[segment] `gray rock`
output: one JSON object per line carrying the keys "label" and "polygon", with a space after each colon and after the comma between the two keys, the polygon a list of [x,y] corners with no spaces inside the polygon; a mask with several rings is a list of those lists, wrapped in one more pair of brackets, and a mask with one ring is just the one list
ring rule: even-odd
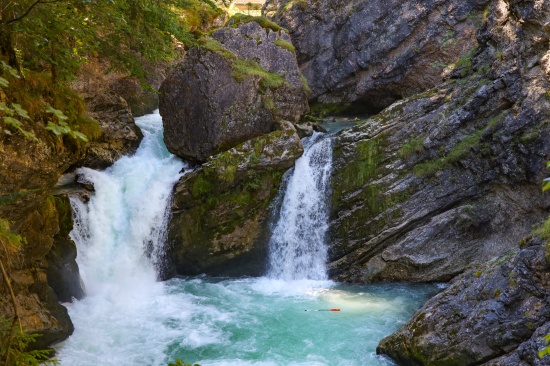
{"label": "gray rock", "polygon": [[278,120],[296,122],[307,110],[307,102],[294,54],[277,44],[291,40],[285,33],[262,28],[257,22],[252,21],[235,28],[226,27],[214,32],[211,39],[203,40],[204,46],[191,49],[183,60],[168,76],[160,88],[160,111],[163,117],[166,144],[171,152],[186,160],[204,162],[210,157],[247,140],[273,131]]}
{"label": "gray rock", "polygon": [[496,259],[457,278],[449,288],[426,303],[403,328],[380,342],[376,352],[389,355],[401,365],[478,365],[482,363],[489,365],[549,365],[548,360],[539,360],[537,353],[544,343],[541,337],[550,330],[550,310],[547,305],[550,298],[550,268],[545,260],[545,246],[535,245],[520,251],[517,255]]}
{"label": "gray rock", "polygon": [[[546,121],[550,120],[550,98],[545,96],[550,86],[543,60],[548,51],[546,40],[550,38],[549,19],[550,3],[546,0],[542,7],[530,2],[521,2],[505,11],[493,4],[487,23],[478,30],[479,45],[468,60],[469,68],[436,88],[396,103],[362,124],[340,133],[336,140],[333,167],[329,260],[331,277],[346,281],[447,281],[471,266],[480,264],[516,248],[520,239],[530,234],[532,225],[545,219],[550,205],[549,197],[540,191],[540,183],[546,175],[545,163],[550,155],[550,129]],[[521,22],[514,14],[521,10],[526,14]]]}
{"label": "gray rock", "polygon": [[212,157],[200,168],[183,176],[175,187],[174,200],[172,209],[173,215],[169,225],[167,259],[169,268],[165,276],[176,274],[193,275],[204,273],[215,275],[259,275],[263,273],[263,267],[266,260],[267,222],[270,211],[269,207],[280,186],[283,174],[303,152],[302,144],[293,128],[277,131],[249,140],[229,150]]}
{"label": "gray rock", "polygon": [[351,105],[360,110],[379,110],[398,100],[415,94],[440,84],[447,74],[446,66],[454,63],[475,45],[475,30],[483,20],[483,12],[490,0],[438,0],[416,1],[382,0],[353,0],[349,1],[335,0],[267,0],[266,9],[278,9],[269,14],[283,26],[287,28],[297,51],[298,63],[312,90],[310,101]]}
{"label": "gray rock", "polygon": [[87,151],[84,159],[80,161],[77,165],[90,167],[96,169],[104,168],[111,165],[122,156],[135,152],[143,136],[141,131],[135,123],[134,119],[126,101],[117,94],[107,91],[96,93],[92,93],[85,96],[89,117],[97,120],[100,124],[102,132],[101,136],[98,140],[91,143]]}

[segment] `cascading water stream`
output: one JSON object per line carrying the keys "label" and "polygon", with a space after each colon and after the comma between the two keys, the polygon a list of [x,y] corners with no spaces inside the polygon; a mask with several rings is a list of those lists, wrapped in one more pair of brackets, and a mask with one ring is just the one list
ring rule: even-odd
{"label": "cascading water stream", "polygon": [[[179,178],[183,163],[169,154],[162,140],[162,123],[158,113],[135,120],[144,132],[145,137],[135,155],[122,158],[103,173],[85,168],[79,171],[81,178],[94,184],[95,191],[88,203],[72,198],[76,226],[71,234],[77,245],[79,265],[87,296],[67,306],[76,331],[68,340],[56,346],[58,358],[63,366],[166,365],[178,358],[205,366],[335,366],[394,365],[392,361],[376,355],[374,350],[379,340],[403,323],[437,288],[433,285],[398,285],[360,286],[337,284],[326,280],[325,264],[326,260],[327,198],[331,159],[330,139],[318,134],[304,141],[305,153],[287,179],[279,219],[273,229],[270,277],[241,279],[200,277],[175,278],[165,282],[157,282],[157,268],[162,261],[162,249],[172,186]],[[341,307],[342,313],[303,312],[307,309],[323,309]]]}
{"label": "cascading water stream", "polygon": [[286,280],[299,280],[303,279],[320,280],[326,280],[327,247],[325,237],[328,226],[328,207],[327,202],[332,162],[332,148],[331,139],[326,137],[317,131],[314,135],[303,140],[304,150],[303,156],[297,160],[291,175],[287,177],[285,193],[276,224],[275,223],[269,245],[270,255],[270,262],[269,277]]}

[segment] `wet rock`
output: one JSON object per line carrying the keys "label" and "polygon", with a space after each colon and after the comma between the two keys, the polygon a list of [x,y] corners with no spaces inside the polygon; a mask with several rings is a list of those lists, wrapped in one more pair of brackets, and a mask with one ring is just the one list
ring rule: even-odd
{"label": "wet rock", "polygon": [[73,228],[72,210],[68,196],[62,196],[54,197],[59,225],[59,230],[54,237],[54,242],[50,251],[46,256],[47,267],[46,270],[48,283],[55,293],[60,302],[71,302],[75,299],[81,299],[85,296],[77,262],[76,261],[77,251],[76,245],[69,235]]}
{"label": "wet rock", "polygon": [[165,129],[165,141],[169,150],[183,159],[203,163],[211,156],[226,150],[247,140],[274,131],[278,120],[297,121],[307,110],[307,102],[295,56],[290,50],[280,45],[290,45],[290,40],[284,31],[265,29],[254,20],[234,28],[228,27],[218,30],[212,34],[212,38],[202,39],[203,46],[190,49],[184,59],[164,81],[160,90],[160,108]]}
{"label": "wet rock", "polygon": [[[333,169],[329,259],[331,276],[343,281],[448,281],[471,266],[481,264],[496,256],[515,250],[520,239],[530,234],[534,224],[546,218],[550,202],[549,197],[540,191],[540,183],[546,175],[545,163],[550,153],[549,127],[545,121],[550,120],[550,99],[544,96],[550,88],[550,81],[541,61],[548,51],[547,44],[550,34],[546,25],[550,10],[550,4],[546,0],[543,7],[524,1],[506,8],[499,1],[491,5],[488,20],[477,32],[479,45],[473,49],[459,76],[423,93],[395,103],[364,123],[342,132],[335,141]],[[513,14],[520,11],[525,13],[521,21]]]}
{"label": "wet rock", "polygon": [[261,275],[266,262],[267,224],[272,200],[279,188],[283,174],[303,152],[301,143],[294,129],[287,129],[273,132],[247,141],[229,150],[212,157],[200,168],[183,176],[176,185],[172,210],[173,216],[170,222],[167,248],[168,269],[167,277],[174,274],[193,275],[204,273],[215,275]]}
{"label": "wet rock", "polygon": [[104,168],[111,165],[122,156],[132,153],[136,150],[143,137],[142,132],[136,124],[126,101],[117,94],[107,91],[85,96],[89,117],[99,121],[102,133],[100,138],[93,142],[87,151],[86,157],[77,165],[98,169]]}
{"label": "wet rock", "polygon": [[381,341],[377,349],[377,353],[387,354],[401,365],[441,365],[445,364],[462,365],[548,365],[548,360],[539,360],[537,353],[544,343],[541,337],[548,333],[550,325],[550,311],[547,306],[550,295],[550,268],[544,258],[545,248],[539,244],[520,251],[516,255],[499,258],[468,272],[454,280],[448,289],[431,299],[414,315],[413,319],[397,332]]}

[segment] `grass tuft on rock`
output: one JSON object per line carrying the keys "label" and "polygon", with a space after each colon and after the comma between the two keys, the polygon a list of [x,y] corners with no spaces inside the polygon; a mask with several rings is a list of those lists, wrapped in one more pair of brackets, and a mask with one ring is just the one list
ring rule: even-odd
{"label": "grass tuft on rock", "polygon": [[234,79],[240,82],[250,77],[256,77],[260,78],[260,92],[264,92],[268,89],[278,89],[285,83],[285,79],[280,75],[273,73],[267,71],[254,61],[250,60],[242,60],[238,59],[233,62],[233,67],[231,75]]}
{"label": "grass tuft on rock", "polygon": [[274,44],[294,54],[296,53],[295,47],[293,46],[291,42],[282,39],[278,39],[276,40],[275,40]]}
{"label": "grass tuft on rock", "polygon": [[218,54],[225,58],[230,60],[234,60],[238,58],[235,54],[224,47],[217,41],[214,39],[205,37],[201,37],[199,40],[199,45],[204,48],[208,50]]}
{"label": "grass tuft on rock", "polygon": [[262,16],[254,16],[238,13],[231,17],[227,25],[232,28],[237,28],[239,25],[248,23],[253,21],[260,25],[262,28],[276,32],[286,31],[286,29],[280,26],[276,23],[266,17]]}

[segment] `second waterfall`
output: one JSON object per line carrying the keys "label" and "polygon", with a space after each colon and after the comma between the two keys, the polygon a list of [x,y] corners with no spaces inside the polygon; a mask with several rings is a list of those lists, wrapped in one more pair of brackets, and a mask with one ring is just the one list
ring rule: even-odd
{"label": "second waterfall", "polygon": [[323,280],[327,279],[326,268],[327,255],[326,234],[328,226],[328,198],[332,157],[331,139],[320,133],[314,135],[303,140],[304,148],[304,155],[296,161],[295,168],[290,173],[285,182],[284,196],[278,217],[274,225],[271,239],[269,245],[270,254],[269,277],[285,280],[298,280],[302,279]]}

